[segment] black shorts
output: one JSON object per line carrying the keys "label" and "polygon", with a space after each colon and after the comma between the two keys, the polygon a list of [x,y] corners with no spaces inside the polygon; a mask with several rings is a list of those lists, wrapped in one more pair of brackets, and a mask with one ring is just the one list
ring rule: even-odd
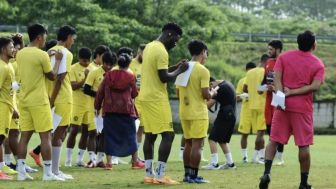
{"label": "black shorts", "polygon": [[234,130],[235,125],[236,121],[236,118],[234,109],[230,108],[230,109],[219,111],[216,119],[213,126],[209,136],[209,139],[219,143],[229,143]]}

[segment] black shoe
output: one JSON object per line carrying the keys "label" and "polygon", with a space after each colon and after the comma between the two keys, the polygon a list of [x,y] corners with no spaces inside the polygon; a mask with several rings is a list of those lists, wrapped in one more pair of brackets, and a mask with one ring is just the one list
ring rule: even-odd
{"label": "black shoe", "polygon": [[259,189],[268,189],[268,184],[269,186],[270,180],[271,180],[269,175],[267,174],[261,177],[260,178]]}
{"label": "black shoe", "polygon": [[9,165],[8,165],[11,169],[16,170],[16,165],[12,163]]}
{"label": "black shoe", "polygon": [[304,185],[300,184],[299,189],[313,189],[312,185]]}

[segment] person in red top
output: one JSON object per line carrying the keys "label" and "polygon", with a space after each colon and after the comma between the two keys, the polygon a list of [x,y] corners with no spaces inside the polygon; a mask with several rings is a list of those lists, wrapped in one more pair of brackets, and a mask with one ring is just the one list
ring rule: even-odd
{"label": "person in red top", "polygon": [[[97,92],[95,100],[95,107],[97,115],[102,106],[104,125],[103,129],[105,148],[108,163],[106,165],[107,169],[112,169],[112,156],[123,157],[133,154],[137,151],[136,133],[135,120],[137,115],[134,103],[134,98],[138,95],[138,91],[136,87],[136,79],[134,75],[127,71],[129,65],[131,61],[131,57],[127,54],[124,53],[118,56],[118,64],[119,68],[106,73],[104,78]],[[138,157],[132,156],[132,162],[136,162]]]}
{"label": "person in red top", "polygon": [[[283,44],[282,41],[278,40],[273,40],[268,43],[268,53],[270,58],[267,61],[265,65],[265,74],[263,84],[267,84],[268,90],[266,95],[265,112],[265,117],[267,129],[267,132],[270,136],[271,130],[271,125],[274,112],[274,108],[271,104],[272,100],[272,94],[274,91],[274,68],[276,61],[276,60],[280,54],[283,48]],[[278,165],[284,165],[283,154],[284,145],[280,144],[279,143],[277,150],[276,157],[279,161],[275,164]]]}
{"label": "person in red top", "polygon": [[310,157],[309,146],[313,144],[314,127],[313,126],[313,92],[317,91],[323,83],[325,70],[324,65],[321,60],[312,54],[316,47],[315,34],[310,31],[306,31],[298,35],[297,40],[299,50],[288,51],[280,55],[277,60],[274,68],[275,74],[275,78],[274,82],[275,86],[275,91],[283,91],[286,97],[284,109],[278,108],[275,110],[272,122],[272,127],[269,144],[267,146],[266,150],[264,175],[260,178],[259,189],[267,189],[270,182],[270,172],[278,144],[286,144],[293,133],[295,143],[299,149],[299,157],[301,176],[301,180],[299,189],[310,189],[313,187],[307,183],[310,167]]}

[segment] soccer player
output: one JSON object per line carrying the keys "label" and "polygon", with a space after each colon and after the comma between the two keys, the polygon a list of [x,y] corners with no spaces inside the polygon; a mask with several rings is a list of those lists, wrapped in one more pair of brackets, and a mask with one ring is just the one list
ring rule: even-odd
{"label": "soccer player", "polygon": [[51,168],[52,161],[51,158],[51,140],[52,120],[50,106],[46,84],[46,78],[50,80],[55,80],[56,78],[61,60],[63,56],[61,52],[54,50],[56,63],[52,70],[49,55],[40,49],[44,47],[47,36],[47,31],[43,25],[35,24],[28,27],[28,32],[30,43],[29,45],[18,52],[16,56],[18,67],[18,71],[20,78],[20,97],[19,99],[21,136],[19,142],[17,166],[17,170],[19,173],[17,179],[20,180],[29,180],[34,179],[26,173],[25,162],[27,151],[27,146],[32,135],[35,132],[39,133],[41,141],[41,151],[43,159],[43,180],[58,180],[63,181],[64,179],[56,176],[52,173]]}
{"label": "soccer player", "polygon": [[[84,88],[84,93],[87,95],[91,96],[92,104],[93,106],[94,102],[94,99],[101,83],[104,78],[104,74],[109,71],[114,67],[117,62],[117,57],[115,53],[110,52],[109,48],[102,56],[102,59],[103,65],[97,69],[89,73],[89,74],[86,80]],[[106,165],[103,163],[103,159],[105,154],[104,145],[104,139],[103,134],[100,134],[98,139],[97,154],[98,155],[97,160],[98,163],[97,166],[102,168],[111,169],[113,165],[108,162]],[[88,128],[89,134],[89,143],[92,142],[96,142],[96,137],[95,139],[96,134],[93,134],[92,129]],[[87,166],[89,167],[93,167],[96,165],[90,165],[93,163],[89,162]]]}
{"label": "soccer player", "polygon": [[[5,165],[2,170],[6,173],[9,174],[15,174],[16,164],[12,163],[11,155],[13,152],[13,155],[16,162],[17,158],[17,152],[19,136],[20,132],[19,130],[18,119],[12,119],[11,122],[9,129],[8,138],[5,139],[4,147],[5,151],[4,157],[5,163]],[[16,82],[17,84],[18,78],[17,67],[17,63],[15,59],[16,55],[16,53],[24,47],[23,38],[22,34],[18,33],[14,34],[11,38],[13,40],[13,44],[15,49],[14,52],[14,58],[11,58],[9,62],[10,62],[12,67],[14,71],[14,82]],[[18,111],[17,104],[17,98],[19,90],[13,90],[13,106],[16,111]]]}
{"label": "soccer player", "polygon": [[[265,67],[265,74],[263,84],[267,84],[268,88],[266,95],[265,112],[265,116],[267,129],[267,133],[270,135],[271,131],[271,125],[274,112],[274,108],[271,104],[272,100],[272,94],[274,91],[274,66],[277,58],[280,54],[282,50],[283,46],[282,42],[279,40],[273,40],[268,43],[268,53],[270,57],[267,61]],[[277,148],[276,158],[278,161],[274,164],[277,165],[282,165],[284,164],[283,155],[284,146],[283,144],[279,144]]]}
{"label": "soccer player", "polygon": [[[41,145],[39,145],[34,148],[34,149],[29,151],[29,155],[32,157],[36,164],[37,165],[41,167],[43,167],[43,165],[41,159]],[[56,39],[52,39],[48,41],[45,44],[44,50],[47,52],[53,47],[57,45],[57,41]],[[51,54],[48,55],[52,55],[52,51],[48,52],[51,53]]]}
{"label": "soccer player", "polygon": [[[72,152],[76,142],[76,137],[81,125],[81,127],[83,138],[88,138],[88,128],[90,124],[94,124],[94,110],[92,106],[90,96],[84,94],[83,89],[87,76],[89,72],[95,69],[90,63],[92,54],[90,49],[84,47],[79,50],[78,54],[79,62],[72,65],[70,73],[70,79],[73,91],[73,109],[71,123],[71,130],[67,142],[67,154],[65,164],[65,166],[70,167],[72,166]],[[90,159],[95,165],[96,163],[96,154],[95,156],[96,144],[91,142],[88,148]],[[87,140],[80,140],[80,143],[78,145],[79,149],[85,149],[87,146]],[[92,132],[96,133],[96,128]],[[94,125],[90,127],[95,127]]]}
{"label": "soccer player", "polygon": [[102,56],[105,52],[110,50],[107,46],[103,45],[100,45],[96,47],[93,53],[93,57],[94,61],[90,64],[96,69],[103,65],[102,60]]}
{"label": "soccer player", "polygon": [[66,179],[73,179],[72,176],[64,173],[59,170],[59,166],[61,150],[61,147],[66,135],[66,131],[71,122],[72,108],[72,91],[70,77],[69,73],[70,73],[73,56],[70,50],[75,40],[76,36],[76,30],[68,25],[64,25],[58,30],[57,35],[58,44],[50,50],[59,50],[65,52],[66,64],[66,72],[58,74],[55,82],[51,85],[50,102],[51,107],[55,107],[55,113],[61,117],[62,117],[61,121],[55,130],[53,134],[52,143],[52,170],[54,174],[61,178]]}
{"label": "soccer player", "polygon": [[194,63],[187,86],[177,86],[177,95],[179,98],[179,113],[185,140],[185,147],[183,156],[184,162],[185,176],[184,181],[191,183],[206,183],[210,182],[197,175],[201,158],[201,150],[204,139],[207,135],[207,131],[209,126],[209,121],[207,105],[206,101],[209,100],[217,94],[213,91],[209,91],[210,74],[209,70],[204,65],[207,58],[208,49],[205,43],[199,40],[193,40],[187,45],[192,58],[189,64]]}
{"label": "soccer player", "polygon": [[[236,120],[236,95],[234,87],[231,82],[223,80],[215,80],[214,78],[210,78],[212,88],[218,87],[217,94],[213,99],[209,100],[207,104],[210,109],[214,104],[216,112],[218,104],[220,105],[218,113],[213,126],[210,133],[209,138],[209,142],[211,153],[211,163],[203,168],[211,170],[216,169],[235,169],[236,167],[233,160],[229,145],[230,140],[233,133],[234,128]],[[217,142],[223,150],[226,160],[226,164],[219,166],[218,163]]]}
{"label": "soccer player", "polygon": [[[176,46],[182,34],[182,29],[176,23],[169,23],[163,26],[161,35],[155,40],[147,44],[143,54],[143,60],[141,76],[141,89],[138,97],[141,105],[141,114],[143,121],[145,132],[145,139],[143,147],[145,159],[146,176],[144,180],[145,183],[177,184],[177,182],[164,176],[165,175],[166,163],[168,159],[174,137],[174,133],[172,121],[172,116],[167,92],[166,83],[169,81],[174,81],[177,75],[185,71],[188,67],[186,61],[182,61],[178,64],[169,68],[168,51]],[[155,178],[153,168],[154,144],[159,133],[162,137],[159,149],[158,160]]]}
{"label": "soccer player", "polygon": [[16,109],[14,109],[13,101],[13,97],[12,84],[14,81],[14,71],[12,66],[9,62],[10,59],[14,57],[15,50],[12,39],[3,37],[1,37],[0,40],[0,113],[1,117],[0,122],[0,180],[12,180],[13,178],[9,176],[5,173],[1,171],[5,165],[3,157],[3,142],[7,136],[9,127],[11,123],[12,117],[18,118],[18,114]]}
{"label": "soccer player", "polygon": [[[248,161],[247,139],[250,133],[252,128],[251,111],[248,104],[249,104],[248,97],[246,98],[247,97],[244,98],[240,96],[244,93],[243,89],[246,81],[246,76],[245,76],[239,80],[236,89],[237,97],[237,101],[241,101],[241,107],[239,124],[238,128],[238,132],[241,133],[241,147],[243,158],[243,163],[247,163]],[[256,68],[256,64],[252,62],[250,62],[246,64],[245,68],[246,72],[254,68]]]}
{"label": "soccer player", "polygon": [[248,104],[251,111],[251,121],[253,133],[258,133],[255,142],[255,149],[253,157],[252,162],[255,163],[263,164],[264,160],[264,152],[265,154],[264,145],[264,134],[266,129],[265,116],[264,114],[266,97],[264,92],[260,90],[260,86],[264,76],[265,69],[264,69],[266,61],[269,57],[265,54],[261,56],[260,61],[259,67],[252,69],[247,72],[244,87],[244,92],[248,92]]}
{"label": "soccer player", "polygon": [[325,70],[323,62],[312,53],[316,48],[316,42],[314,33],[310,31],[305,31],[297,36],[298,50],[293,50],[285,52],[278,57],[274,68],[275,74],[275,91],[280,91],[284,92],[286,96],[285,103],[285,109],[278,108],[275,110],[272,122],[272,127],[269,144],[267,145],[266,152],[266,157],[264,174],[260,179],[259,188],[263,189],[267,189],[270,181],[270,176],[272,164],[278,144],[287,144],[289,137],[293,134],[295,143],[298,147],[299,153],[298,157],[300,162],[301,180],[299,189],[310,189],[313,187],[308,184],[308,179],[310,167],[310,155],[309,146],[313,144],[314,127],[313,126],[313,92],[317,91],[323,83]]}

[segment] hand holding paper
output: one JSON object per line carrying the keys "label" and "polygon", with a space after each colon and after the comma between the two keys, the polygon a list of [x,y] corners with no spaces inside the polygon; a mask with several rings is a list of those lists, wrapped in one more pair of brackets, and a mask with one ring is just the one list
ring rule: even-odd
{"label": "hand holding paper", "polygon": [[262,85],[258,86],[257,91],[262,92],[264,92],[268,90],[267,84]]}
{"label": "hand holding paper", "polygon": [[276,92],[278,93],[273,93],[271,105],[275,107],[279,107],[283,110],[285,110],[285,94],[283,92],[279,91]]}

